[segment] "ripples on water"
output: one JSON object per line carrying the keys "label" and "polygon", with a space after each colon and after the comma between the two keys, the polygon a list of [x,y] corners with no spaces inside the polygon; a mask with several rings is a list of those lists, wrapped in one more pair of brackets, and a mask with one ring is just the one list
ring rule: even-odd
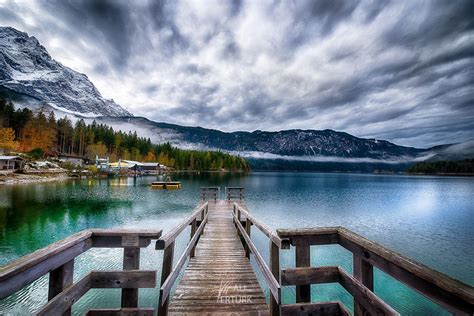
{"label": "ripples on water", "polygon": [[[416,260],[468,283],[474,284],[474,271],[472,265],[474,257],[474,219],[473,212],[474,180],[467,178],[453,178],[302,173],[253,173],[249,175],[210,175],[194,176],[182,175],[183,189],[175,191],[152,190],[149,185],[153,178],[97,180],[0,187],[0,264],[4,264],[78,231],[89,228],[153,228],[167,231],[188,215],[198,200],[200,186],[244,186],[247,190],[247,203],[254,214],[272,228],[286,228],[328,226],[344,226]],[[436,305],[375,269],[375,292],[403,314],[432,315],[443,313]],[[34,311],[46,302],[48,277],[44,276],[10,297],[0,301],[0,314],[11,313],[24,314]],[[74,281],[78,280],[91,270],[121,269],[123,249],[92,249],[76,258]],[[311,247],[312,266],[339,265],[352,272],[352,254],[338,245]],[[94,289],[85,295],[73,308],[74,315],[80,315],[88,308],[118,307],[120,303],[120,289]],[[313,285],[313,300],[340,300],[352,308],[352,298],[340,285]],[[142,251],[140,268],[161,271],[162,251],[155,251],[154,244]],[[140,306],[157,306],[158,289],[140,289]],[[268,240],[254,229],[253,239],[264,257],[268,259]],[[294,250],[282,250],[281,267],[294,267]],[[175,261],[182,252],[189,234],[186,230],[176,244]],[[284,287],[283,303],[294,303],[294,287]]]}

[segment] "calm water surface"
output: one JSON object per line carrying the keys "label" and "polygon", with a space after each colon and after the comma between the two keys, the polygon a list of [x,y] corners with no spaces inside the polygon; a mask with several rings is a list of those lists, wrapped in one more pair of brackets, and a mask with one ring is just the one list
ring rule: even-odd
{"label": "calm water surface", "polygon": [[[175,191],[163,191],[151,189],[148,184],[156,178],[151,177],[72,181],[67,182],[0,187],[0,264],[5,264],[12,260],[86,228],[149,228],[169,230],[189,214],[198,201],[200,186],[243,186],[247,189],[246,200],[250,210],[271,228],[287,228],[329,226],[345,226],[400,253],[474,286],[474,178],[390,176],[350,174],[299,173],[253,173],[246,175],[212,174],[175,176],[183,182],[183,189]],[[375,292],[404,315],[437,315],[445,313],[439,307],[376,269],[375,274]],[[47,301],[47,275],[32,284],[0,302],[0,314],[30,314]],[[92,269],[97,270],[121,269],[122,249],[92,249],[76,259],[74,280],[78,280]],[[312,266],[339,265],[352,272],[352,254],[337,245],[311,247]],[[118,307],[120,303],[120,290],[110,289],[103,290],[95,289],[88,292],[73,308],[74,315],[81,315],[88,308]],[[313,300],[340,300],[352,308],[352,297],[338,285],[313,285]],[[162,251],[155,251],[153,245],[141,251],[141,268],[161,271]],[[140,289],[140,306],[157,306],[157,289]],[[268,259],[268,240],[256,232],[252,237],[264,257]],[[294,266],[294,249],[282,251],[281,266],[286,267]],[[294,287],[288,287],[283,290],[283,303],[294,303]],[[178,241],[175,261],[184,249],[189,233],[184,232]]]}

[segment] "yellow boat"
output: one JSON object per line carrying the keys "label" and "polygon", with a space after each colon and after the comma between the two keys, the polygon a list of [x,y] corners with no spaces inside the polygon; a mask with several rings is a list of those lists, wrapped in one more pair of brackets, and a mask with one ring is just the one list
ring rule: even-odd
{"label": "yellow boat", "polygon": [[152,182],[151,186],[152,188],[163,189],[171,190],[176,189],[180,189],[181,187],[181,182],[173,181],[154,181],[156,182]]}

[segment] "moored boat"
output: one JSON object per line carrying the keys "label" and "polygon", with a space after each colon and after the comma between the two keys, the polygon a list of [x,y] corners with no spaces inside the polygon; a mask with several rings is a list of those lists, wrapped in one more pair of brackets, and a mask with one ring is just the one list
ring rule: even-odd
{"label": "moored boat", "polygon": [[153,188],[162,189],[180,189],[181,187],[181,182],[175,181],[156,181],[151,183],[151,187]]}

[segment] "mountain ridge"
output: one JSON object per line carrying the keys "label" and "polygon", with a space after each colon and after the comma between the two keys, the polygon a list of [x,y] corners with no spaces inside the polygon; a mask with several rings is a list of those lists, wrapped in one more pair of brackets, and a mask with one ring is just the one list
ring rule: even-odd
{"label": "mountain ridge", "polygon": [[80,73],[54,60],[36,38],[11,27],[0,27],[0,87],[17,93],[25,103],[38,101],[47,103],[53,107],[72,113],[79,113],[90,116],[105,115],[115,116],[120,115],[133,115],[111,100],[105,99],[85,74]]}

